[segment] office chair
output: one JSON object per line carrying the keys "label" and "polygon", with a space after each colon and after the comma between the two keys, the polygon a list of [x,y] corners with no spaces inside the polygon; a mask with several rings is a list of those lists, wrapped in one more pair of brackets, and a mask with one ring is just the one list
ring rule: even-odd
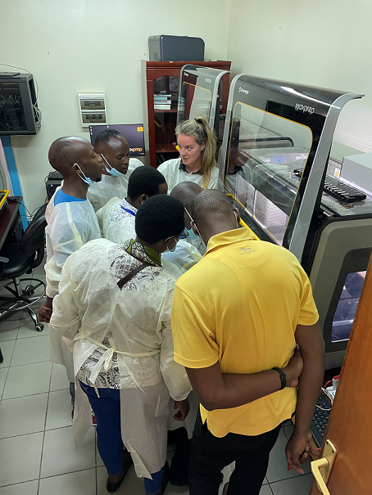
{"label": "office chair", "polygon": [[[0,318],[12,312],[26,309],[34,322],[36,331],[42,331],[44,326],[38,321],[38,317],[30,306],[45,296],[46,285],[43,281],[36,279],[29,278],[19,279],[23,274],[31,274],[33,269],[40,265],[44,257],[44,236],[46,224],[45,215],[46,203],[39,208],[31,222],[23,233],[19,242],[11,242],[5,245],[0,254],[0,280],[2,281],[11,279],[7,283],[0,287],[0,291],[4,289],[11,293],[12,297],[6,296],[7,297],[0,296]],[[37,296],[33,296],[35,292],[40,286],[43,289],[42,294]],[[22,289],[21,282],[29,282],[24,289]]]}

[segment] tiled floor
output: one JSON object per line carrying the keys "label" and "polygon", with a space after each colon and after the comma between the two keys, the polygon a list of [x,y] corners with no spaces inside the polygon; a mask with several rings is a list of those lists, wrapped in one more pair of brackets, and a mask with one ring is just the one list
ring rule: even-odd
{"label": "tiled floor", "polygon": [[[59,365],[52,365],[49,360],[49,332],[47,324],[43,332],[37,333],[29,316],[18,313],[0,321],[0,345],[5,359],[0,368],[0,495],[102,495],[107,494],[105,487],[107,474],[96,448],[95,429],[92,427],[82,447],[76,450],[73,440],[70,416],[71,412],[67,378],[64,368]],[[272,453],[266,479],[260,495],[308,495],[312,480],[309,465],[305,465],[305,475],[301,476],[292,471],[288,473],[284,453],[285,435],[289,435],[293,426],[289,425],[281,433]],[[144,495],[143,483],[135,475],[132,468],[117,493],[131,495]],[[165,495],[188,495],[187,487],[178,488],[168,485]],[[43,277],[43,272],[39,267],[34,276]]]}

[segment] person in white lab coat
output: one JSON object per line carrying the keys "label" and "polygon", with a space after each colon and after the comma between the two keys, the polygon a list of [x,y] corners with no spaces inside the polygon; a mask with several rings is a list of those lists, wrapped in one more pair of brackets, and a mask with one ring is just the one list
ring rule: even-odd
{"label": "person in white lab coat", "polygon": [[209,127],[208,122],[202,117],[188,120],[179,123],[175,130],[177,142],[179,148],[180,158],[168,160],[161,164],[158,169],[164,176],[167,181],[169,192],[179,183],[185,181],[192,181],[199,185],[205,189],[218,189],[218,184],[219,172],[216,161],[216,139],[214,133]]}
{"label": "person in white lab coat", "polygon": [[191,389],[184,368],[175,363],[170,319],[174,285],[180,273],[174,266],[161,259],[160,254],[169,249],[173,249],[184,229],[184,211],[182,203],[166,195],[156,195],[143,203],[136,216],[136,238],[129,241],[122,247],[105,239],[91,241],[71,256],[64,265],[59,295],[55,299],[52,323],[61,335],[70,339],[74,354],[74,366],[80,385],[77,389],[77,400],[74,422],[75,435],[82,437],[89,423],[90,412],[88,398],[97,419],[97,439],[99,451],[108,472],[107,490],[113,492],[118,489],[129,467],[128,456],[122,453],[124,446],[130,452],[137,475],[144,478],[146,493],[160,495],[164,492],[167,481],[167,431],[170,397],[179,410],[175,415],[181,422],[186,416],[189,408],[187,397]]}
{"label": "person in white lab coat", "polygon": [[[64,181],[62,186],[52,197],[45,214],[47,223],[46,232],[47,261],[45,266],[47,286],[46,293],[46,302],[39,308],[39,321],[49,322],[52,314],[54,297],[58,294],[62,268],[68,257],[88,241],[101,237],[97,219],[91,204],[86,198],[89,185],[100,181],[102,172],[102,158],[96,154],[91,144],[85,139],[78,137],[62,137],[53,142],[49,150],[48,158],[52,167],[63,175]],[[50,333],[54,362],[65,365],[70,385],[70,391],[73,404],[74,396],[74,377],[72,359],[72,354],[67,350],[51,325]]]}
{"label": "person in white lab coat", "polygon": [[[163,175],[157,170],[151,167],[144,166],[134,171],[128,182],[128,193],[126,197],[120,201],[115,197],[102,208],[96,212],[97,217],[103,237],[121,245],[128,240],[135,237],[135,217],[138,209],[148,198],[158,194],[167,194],[167,185]],[[174,251],[170,251],[163,253],[162,258],[176,265],[183,273],[197,263],[202,258],[198,250],[185,240],[181,239],[177,244]],[[191,183],[193,186],[198,187],[195,183]]]}
{"label": "person in white lab coat", "polygon": [[185,241],[190,244],[199,251],[201,255],[204,255],[206,251],[206,247],[201,238],[195,234],[191,226],[191,218],[190,214],[191,210],[191,204],[196,195],[203,191],[203,188],[194,182],[186,181],[187,182],[182,182],[177,185],[172,189],[171,196],[177,198],[183,203],[185,211],[184,218],[185,216],[185,230],[187,234]]}
{"label": "person in white lab coat", "polygon": [[135,216],[138,209],[144,201],[153,196],[159,194],[167,194],[167,185],[164,176],[154,168],[147,166],[136,168],[128,180],[128,189],[122,198],[113,198],[104,206],[96,212],[98,221],[103,237],[114,242],[122,245],[125,241],[135,237]]}
{"label": "person in white lab coat", "polygon": [[144,165],[138,158],[129,158],[129,145],[125,138],[117,131],[113,129],[107,129],[98,134],[94,143],[94,150],[103,158],[104,168],[101,182],[92,185],[88,192],[88,198],[92,204],[95,211],[101,208],[114,197],[123,198],[126,196],[129,178],[132,172],[139,167]]}

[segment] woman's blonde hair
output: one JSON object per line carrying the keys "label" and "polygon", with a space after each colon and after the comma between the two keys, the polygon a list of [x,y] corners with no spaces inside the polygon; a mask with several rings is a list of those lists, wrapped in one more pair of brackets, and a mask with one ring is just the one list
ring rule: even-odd
{"label": "woman's blonde hair", "polygon": [[205,144],[205,147],[201,154],[201,161],[200,166],[203,176],[203,188],[207,190],[209,183],[212,169],[217,166],[216,159],[216,140],[214,132],[210,128],[207,121],[202,117],[198,117],[196,118],[180,122],[175,129],[177,139],[180,134],[193,137],[199,145]]}

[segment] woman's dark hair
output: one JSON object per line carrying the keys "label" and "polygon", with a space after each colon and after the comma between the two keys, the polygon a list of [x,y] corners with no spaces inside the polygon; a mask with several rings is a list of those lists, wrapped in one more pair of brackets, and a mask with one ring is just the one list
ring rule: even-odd
{"label": "woman's dark hair", "polygon": [[137,236],[143,241],[150,244],[154,244],[161,240],[180,235],[185,228],[184,217],[184,208],[182,203],[177,199],[164,194],[151,197],[142,204],[138,210],[135,219],[135,228]]}
{"label": "woman's dark hair", "polygon": [[133,171],[129,178],[128,183],[128,188],[127,193],[129,197],[134,202],[140,195],[144,194],[150,197],[158,194],[159,189],[159,185],[165,183],[166,181],[163,175],[159,171],[154,168],[150,166],[140,166]]}

